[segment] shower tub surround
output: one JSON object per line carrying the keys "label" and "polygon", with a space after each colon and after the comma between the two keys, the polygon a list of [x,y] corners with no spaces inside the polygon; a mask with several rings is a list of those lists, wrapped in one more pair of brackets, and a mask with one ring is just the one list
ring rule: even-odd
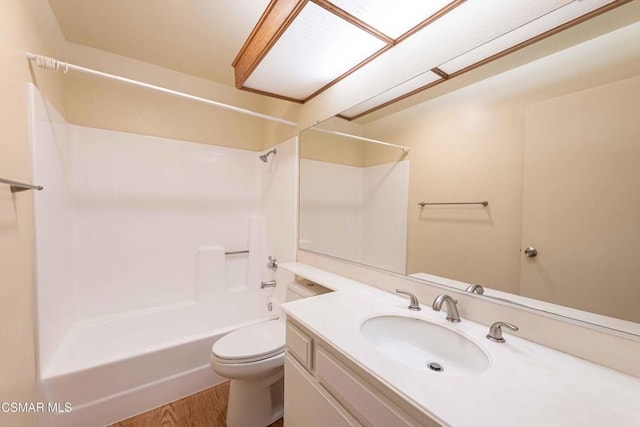
{"label": "shower tub surround", "polygon": [[300,225],[300,248],[379,267],[383,269],[402,274],[406,272],[407,219],[409,179],[409,160],[364,167],[350,166],[315,160],[300,159],[300,185],[302,189],[300,203],[301,216],[304,220]]}
{"label": "shower tub surround", "polygon": [[[260,289],[260,281],[274,279],[286,283],[291,273],[266,270],[267,254],[289,261],[295,258],[295,235],[286,229],[295,221],[295,189],[278,183],[295,181],[297,140],[293,139],[277,146],[278,153],[265,164],[257,152],[71,125],[30,86],[32,147],[34,159],[34,180],[46,188],[35,196],[39,400],[71,403],[73,410],[66,414],[41,414],[40,425],[105,425],[206,388],[222,381],[209,367],[209,352],[214,341],[231,330],[278,316],[279,312],[273,289]],[[268,244],[267,235],[283,237],[283,241]],[[267,310],[268,301],[276,308]]]}

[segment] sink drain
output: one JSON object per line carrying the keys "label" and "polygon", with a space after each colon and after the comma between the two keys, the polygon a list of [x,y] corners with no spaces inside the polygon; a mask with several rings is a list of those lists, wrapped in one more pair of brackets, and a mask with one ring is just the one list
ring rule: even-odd
{"label": "sink drain", "polygon": [[434,362],[430,362],[428,365],[428,368],[432,370],[432,371],[439,372],[443,371],[445,369],[438,363]]}

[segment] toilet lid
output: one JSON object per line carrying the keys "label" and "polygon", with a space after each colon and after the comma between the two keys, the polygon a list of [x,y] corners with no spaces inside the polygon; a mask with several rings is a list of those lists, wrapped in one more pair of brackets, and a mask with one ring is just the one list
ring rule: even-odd
{"label": "toilet lid", "polygon": [[215,342],[212,348],[212,354],[218,359],[231,362],[251,362],[266,359],[284,351],[285,345],[285,326],[283,321],[277,319],[264,322],[238,329],[226,335]]}

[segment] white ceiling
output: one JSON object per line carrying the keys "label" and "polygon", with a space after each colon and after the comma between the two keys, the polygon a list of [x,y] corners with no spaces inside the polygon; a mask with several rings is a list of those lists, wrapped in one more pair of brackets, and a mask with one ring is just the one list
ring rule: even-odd
{"label": "white ceiling", "polygon": [[67,41],[107,51],[234,86],[234,74],[231,64],[270,0],[48,0]]}

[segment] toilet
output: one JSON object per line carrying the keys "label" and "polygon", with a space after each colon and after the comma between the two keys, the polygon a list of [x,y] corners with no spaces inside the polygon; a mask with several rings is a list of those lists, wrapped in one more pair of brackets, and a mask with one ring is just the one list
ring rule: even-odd
{"label": "toilet", "polygon": [[231,380],[226,422],[228,427],[262,427],[267,426],[282,417],[284,405],[283,391],[285,336],[285,317],[238,329],[216,341],[212,348],[211,359],[211,366],[216,373]]}
{"label": "toilet", "polygon": [[[284,409],[284,369],[285,347],[285,317],[263,322],[235,330],[216,341],[213,346],[210,358],[213,370],[221,376],[231,380],[226,422],[227,427],[266,427],[282,417]],[[307,281],[301,280],[288,284],[286,302],[331,291],[323,287]]]}

